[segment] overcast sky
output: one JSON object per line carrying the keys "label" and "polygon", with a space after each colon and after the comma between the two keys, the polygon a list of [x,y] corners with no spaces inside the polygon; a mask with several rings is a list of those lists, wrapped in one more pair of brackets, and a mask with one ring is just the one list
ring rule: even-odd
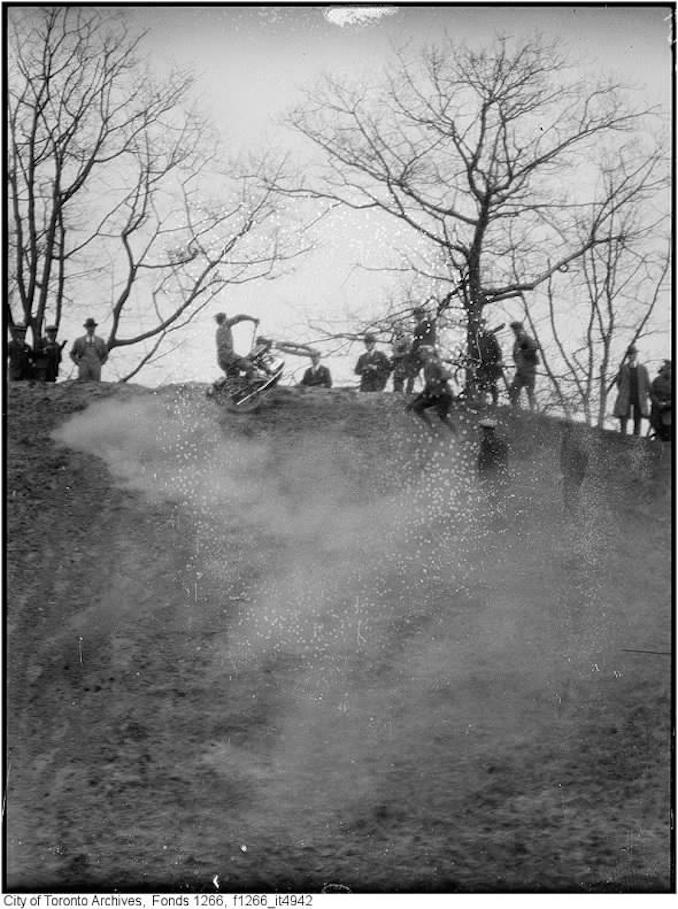
{"label": "overcast sky", "polygon": [[[163,71],[173,65],[193,67],[197,75],[200,101],[233,151],[288,146],[300,154],[299,137],[281,123],[286,112],[300,100],[299,88],[312,86],[325,71],[357,78],[376,79],[395,45],[434,42],[446,31],[453,39],[472,43],[489,40],[497,33],[562,39],[564,51],[584,69],[601,70],[638,88],[644,102],[670,106],[671,70],[669,7],[515,7],[492,4],[485,7],[426,6],[365,8],[251,6],[125,7],[131,25],[149,29],[145,47],[151,67]],[[181,350],[166,359],[157,370],[145,370],[140,379],[150,384],[167,381],[212,380],[218,371],[213,359],[214,311],[248,312],[262,319],[262,330],[279,337],[295,335],[306,315],[314,311],[342,313],[348,309],[373,309],[383,303],[393,279],[353,268],[359,259],[371,265],[388,244],[387,237],[374,238],[374,225],[367,219],[347,215],[322,248],[300,262],[296,275],[275,282],[243,287],[216,303],[187,334]],[[348,376],[345,366],[335,363],[335,371]]]}

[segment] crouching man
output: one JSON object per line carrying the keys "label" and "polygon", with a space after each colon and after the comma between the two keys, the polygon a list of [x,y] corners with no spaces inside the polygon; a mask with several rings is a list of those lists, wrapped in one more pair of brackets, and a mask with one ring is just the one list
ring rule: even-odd
{"label": "crouching man", "polygon": [[456,433],[456,427],[450,418],[449,413],[454,397],[448,383],[451,377],[441,362],[434,347],[425,345],[418,348],[418,355],[423,363],[424,385],[422,392],[418,395],[407,405],[407,409],[413,412],[433,430],[433,426],[426,412],[429,408],[434,408],[440,420],[451,432]]}

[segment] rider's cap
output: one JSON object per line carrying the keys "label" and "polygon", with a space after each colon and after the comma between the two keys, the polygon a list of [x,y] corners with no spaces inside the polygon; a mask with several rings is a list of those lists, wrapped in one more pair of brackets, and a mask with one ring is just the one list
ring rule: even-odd
{"label": "rider's cap", "polygon": [[479,426],[484,429],[495,429],[497,424],[494,420],[488,419],[484,419],[479,422]]}

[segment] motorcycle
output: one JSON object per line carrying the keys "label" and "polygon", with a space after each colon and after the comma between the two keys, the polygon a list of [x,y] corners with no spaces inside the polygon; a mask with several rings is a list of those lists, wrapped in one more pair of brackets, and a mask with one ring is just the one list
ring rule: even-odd
{"label": "motorcycle", "polygon": [[242,373],[238,367],[232,367],[225,375],[214,382],[207,390],[207,396],[219,404],[223,404],[232,413],[251,413],[257,410],[266,396],[275,388],[282,376],[285,364],[283,360],[272,355],[273,341],[263,337],[257,337],[248,358],[254,368],[254,374],[249,377]]}

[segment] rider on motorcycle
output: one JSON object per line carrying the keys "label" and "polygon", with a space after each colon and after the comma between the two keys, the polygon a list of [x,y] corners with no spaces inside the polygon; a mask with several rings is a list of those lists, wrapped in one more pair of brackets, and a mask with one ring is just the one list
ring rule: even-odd
{"label": "rider on motorcycle", "polygon": [[250,321],[258,326],[260,321],[252,316],[241,314],[228,319],[224,312],[216,314],[215,319],[218,325],[216,333],[217,359],[219,366],[227,376],[244,372],[248,380],[256,379],[256,369],[250,358],[240,356],[235,353],[232,330],[233,326],[243,321]]}

